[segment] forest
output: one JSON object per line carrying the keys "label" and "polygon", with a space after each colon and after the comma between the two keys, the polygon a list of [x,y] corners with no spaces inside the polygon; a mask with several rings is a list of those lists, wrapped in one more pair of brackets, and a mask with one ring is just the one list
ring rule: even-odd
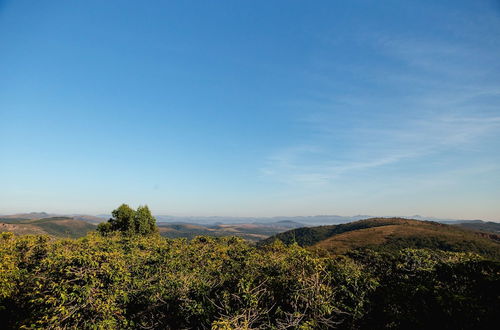
{"label": "forest", "polygon": [[123,329],[318,329],[415,329],[430,328],[453,329],[485,329],[499,322],[500,263],[497,259],[470,252],[452,252],[435,249],[403,248],[388,252],[369,249],[357,249],[341,255],[322,253],[299,246],[296,242],[288,244],[275,240],[264,245],[257,245],[236,237],[205,237],[169,239],[160,236],[146,206],[135,211],[123,205],[113,212],[113,219],[85,237],[77,239],[56,239],[41,235],[18,236],[7,232],[0,234],[0,317],[4,328]]}

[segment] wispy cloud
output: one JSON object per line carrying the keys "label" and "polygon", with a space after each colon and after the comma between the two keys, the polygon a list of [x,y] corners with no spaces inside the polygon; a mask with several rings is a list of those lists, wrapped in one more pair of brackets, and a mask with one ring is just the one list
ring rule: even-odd
{"label": "wispy cloud", "polygon": [[[307,186],[328,185],[341,178],[372,169],[381,168],[407,161],[416,163],[434,159],[444,153],[459,152],[479,148],[500,137],[500,84],[495,74],[500,67],[492,55],[496,49],[500,51],[500,43],[492,43],[486,35],[485,40],[465,40],[455,42],[432,39],[428,40],[396,37],[373,37],[369,38],[373,48],[391,64],[381,67],[342,67],[342,63],[321,64],[307,76],[316,82],[317,89],[308,91],[307,96],[297,102],[294,106],[304,110],[300,120],[310,137],[300,145],[292,145],[269,156],[262,171],[265,176],[289,184]],[[352,85],[342,88],[334,74],[340,72],[352,78]],[[487,45],[479,45],[482,41]],[[460,173],[468,173],[462,169]]]}
{"label": "wispy cloud", "polygon": [[438,116],[431,118],[402,124],[400,129],[387,129],[380,128],[353,130],[355,141],[349,141],[354,149],[340,149],[328,147],[328,139],[323,140],[314,145],[292,147],[278,151],[267,159],[267,164],[262,170],[263,174],[289,184],[312,185],[324,185],[332,182],[343,175],[350,175],[356,172],[374,168],[382,167],[407,160],[418,161],[446,151],[462,150],[482,143],[483,139],[491,135],[497,137],[500,130],[500,117],[467,117]]}

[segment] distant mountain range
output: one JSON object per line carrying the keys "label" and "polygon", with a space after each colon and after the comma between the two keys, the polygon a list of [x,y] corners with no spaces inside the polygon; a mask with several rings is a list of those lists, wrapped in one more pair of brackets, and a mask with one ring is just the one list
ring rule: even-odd
{"label": "distant mountain range", "polygon": [[[156,217],[160,232],[163,236],[173,238],[182,237],[191,238],[198,235],[221,236],[239,236],[252,241],[258,241],[277,234],[293,229],[305,227],[339,225],[370,218],[368,215],[345,216],[331,215],[282,217],[185,217],[160,215]],[[20,234],[48,234],[53,236],[74,237],[84,236],[88,232],[95,229],[96,224],[107,220],[112,216],[103,214],[97,216],[78,214],[61,215],[43,212],[34,212],[0,216],[0,231],[10,231]],[[428,220],[455,225],[467,229],[497,234],[500,234],[500,223],[494,222],[487,222],[480,220],[462,220],[427,218],[415,215],[410,218],[418,220]]]}
{"label": "distant mountain range", "polygon": [[[174,223],[205,224],[204,225],[257,223],[262,224],[266,224],[275,223],[283,221],[289,221],[302,224],[306,226],[312,226],[336,224],[346,223],[364,219],[373,218],[376,216],[368,215],[358,215],[350,216],[328,215],[302,216],[287,216],[265,217],[242,217],[220,216],[182,216],[160,215],[155,215],[157,222]],[[37,219],[52,217],[68,217],[93,223],[99,223],[108,220],[112,214],[87,215],[85,214],[60,214],[41,212],[32,212],[30,213],[21,213],[9,215],[0,215],[0,218]],[[396,217],[419,220],[425,220],[446,223],[463,223],[467,222],[484,221],[477,219],[456,219],[429,217],[418,215],[406,216],[391,215],[383,217],[390,218]]]}
{"label": "distant mountain range", "polygon": [[308,226],[342,223],[353,221],[371,217],[367,215],[346,216],[330,215],[304,216],[287,216],[265,217],[239,217],[217,216],[177,216],[160,215],[155,216],[158,222],[179,222],[203,224],[234,224],[253,223],[266,224],[287,221],[298,223]]}
{"label": "distant mountain range", "polygon": [[107,220],[109,218],[104,218],[97,216],[81,214],[58,214],[42,212],[33,212],[29,213],[21,213],[9,215],[0,215],[0,222],[4,219],[33,220],[39,219],[59,217],[70,218],[96,224]]}
{"label": "distant mountain range", "polygon": [[[215,216],[198,217],[194,216],[180,216],[156,215],[157,222],[191,223],[202,224],[227,224],[250,223],[259,223],[263,224],[270,223],[274,223],[284,221],[290,221],[296,223],[300,223],[306,226],[313,226],[339,224],[351,222],[364,219],[374,218],[376,216],[366,215],[343,216],[335,215],[296,216],[257,217],[237,217]],[[419,220],[431,221],[445,223],[459,223],[483,221],[478,219],[455,219],[445,218],[427,217],[418,215],[406,216],[394,216],[383,216],[387,218],[392,218],[396,217]]]}

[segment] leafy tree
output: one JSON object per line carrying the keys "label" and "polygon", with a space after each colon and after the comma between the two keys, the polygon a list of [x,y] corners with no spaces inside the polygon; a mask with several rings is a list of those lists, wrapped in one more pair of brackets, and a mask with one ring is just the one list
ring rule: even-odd
{"label": "leafy tree", "polygon": [[152,215],[148,207],[149,206],[139,206],[135,212],[134,218],[135,226],[135,233],[143,235],[147,235],[158,231],[156,224],[156,219]]}
{"label": "leafy tree", "polygon": [[102,234],[108,234],[115,231],[130,235],[138,234],[141,235],[147,235],[158,232],[155,219],[147,206],[139,206],[137,210],[133,210],[128,204],[123,204],[116,209],[112,211],[112,217],[108,222],[99,224],[97,230]]}

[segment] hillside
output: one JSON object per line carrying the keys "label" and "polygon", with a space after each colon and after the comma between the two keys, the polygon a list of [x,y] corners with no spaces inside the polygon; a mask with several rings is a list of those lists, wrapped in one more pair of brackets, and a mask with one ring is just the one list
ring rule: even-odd
{"label": "hillside", "polygon": [[[147,206],[132,208],[125,203],[112,211],[112,218],[82,238],[62,240],[48,236],[0,234],[0,318],[4,329],[35,328],[87,329],[92,328],[135,329],[329,329],[339,326],[344,329],[423,329],[427,328],[460,329],[483,329],[486,325],[498,323],[499,261],[471,253],[440,251],[444,249],[480,252],[498,259],[498,244],[471,231],[437,223],[403,219],[371,219],[343,225],[296,229],[283,234],[290,241],[308,242],[309,250],[294,244],[286,245],[279,242],[260,247],[247,240],[298,225],[290,221],[264,224],[223,224],[206,226],[183,223],[158,225]],[[67,217],[50,217],[41,219],[4,219],[3,226],[62,237],[79,235],[93,225]],[[160,237],[159,233],[166,235],[232,235],[224,237],[198,236],[191,240]],[[359,251],[341,256],[326,254],[324,250],[341,253],[354,250]],[[429,247],[434,249],[413,249],[406,246]],[[364,247],[391,252],[380,253]],[[247,236],[246,241],[233,235]]]}
{"label": "hillside", "polygon": [[90,215],[82,214],[58,214],[43,212],[32,212],[28,213],[21,213],[5,215],[0,215],[0,222],[4,222],[10,220],[34,220],[59,217],[70,218],[85,221],[90,223],[97,224],[107,220],[108,217],[102,217]]}
{"label": "hillside", "polygon": [[[97,224],[103,222],[103,218],[86,215],[63,215],[51,214],[44,212],[26,213],[0,216],[0,232],[4,232],[9,231],[21,235],[33,234],[44,235],[50,235],[56,237],[71,237],[73,238],[85,236],[90,230],[95,230]],[[250,241],[258,241],[281,232],[294,228],[304,227],[304,224],[288,220],[280,220],[280,221],[264,223],[228,223],[208,224],[177,222],[159,222],[158,226],[161,235],[168,238],[184,238],[191,239],[200,235],[204,235],[217,237],[228,236],[238,236]]]}
{"label": "hillside", "polygon": [[323,249],[336,254],[342,254],[350,251],[368,248],[373,250],[389,252],[399,251],[404,248],[426,248],[459,252],[474,252],[500,260],[500,246],[498,235],[481,233],[454,226],[427,221],[423,221],[398,218],[371,218],[373,219],[362,220],[346,224],[305,228],[300,228],[281,233],[262,241],[260,245],[265,245],[277,239],[287,244],[295,242],[301,246],[317,249]]}
{"label": "hillside", "polygon": [[500,223],[488,221],[476,220],[469,220],[471,221],[466,221],[455,224],[454,225],[460,227],[477,231],[489,232],[493,233],[498,234],[500,233]]}
{"label": "hillside", "polygon": [[291,228],[296,228],[302,225],[291,221],[277,221],[279,222],[267,223],[258,223],[224,224],[208,225],[184,223],[158,223],[158,227],[161,235],[170,238],[178,238],[182,237],[191,239],[199,235],[213,236],[217,237],[228,236],[238,236],[250,241],[258,241],[268,237],[288,230]]}
{"label": "hillside", "polygon": [[68,237],[72,238],[83,237],[89,232],[96,229],[96,226],[85,221],[67,217],[56,217],[28,219],[20,219],[11,217],[13,218],[0,218],[0,232],[12,232],[19,235],[33,234],[40,235],[49,235],[55,237]]}

